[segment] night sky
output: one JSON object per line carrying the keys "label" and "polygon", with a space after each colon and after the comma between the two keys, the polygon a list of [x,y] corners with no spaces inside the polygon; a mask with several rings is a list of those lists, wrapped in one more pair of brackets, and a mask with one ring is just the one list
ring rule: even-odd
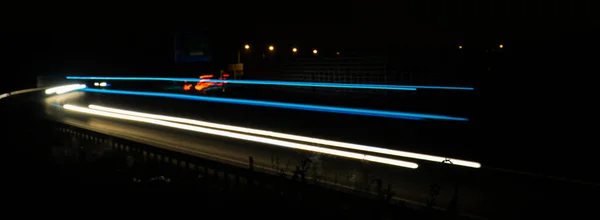
{"label": "night sky", "polygon": [[469,2],[442,1],[436,2],[406,1],[288,1],[279,3],[267,2],[221,2],[175,3],[168,5],[135,4],[131,3],[116,5],[107,4],[70,8],[75,5],[41,5],[34,9],[21,5],[17,7],[7,6],[8,12],[3,14],[3,32],[0,36],[0,45],[3,64],[17,81],[29,80],[38,75],[73,71],[92,74],[110,71],[115,73],[140,72],[163,72],[169,70],[172,53],[171,34],[206,29],[214,36],[223,53],[235,55],[235,50],[246,42],[255,43],[295,44],[321,48],[454,48],[461,44],[468,48],[486,49],[495,47],[499,43],[505,44],[515,54],[516,48],[529,48],[522,53],[524,57],[531,57],[532,52],[542,54],[565,47],[569,49],[587,47],[594,41],[599,23],[590,6],[569,4],[541,5],[530,3],[503,1]]}

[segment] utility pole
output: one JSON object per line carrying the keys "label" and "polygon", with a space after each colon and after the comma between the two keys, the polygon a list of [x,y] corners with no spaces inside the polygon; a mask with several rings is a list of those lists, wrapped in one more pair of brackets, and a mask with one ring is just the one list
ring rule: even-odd
{"label": "utility pole", "polygon": [[[237,52],[237,64],[235,65],[239,65],[241,62],[241,53],[239,49]],[[237,72],[237,68],[234,68],[233,71],[233,75],[235,81],[237,78],[238,73]]]}

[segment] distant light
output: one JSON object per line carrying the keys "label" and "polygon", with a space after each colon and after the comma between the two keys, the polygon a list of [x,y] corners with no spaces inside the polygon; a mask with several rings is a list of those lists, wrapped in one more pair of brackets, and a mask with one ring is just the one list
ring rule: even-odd
{"label": "distant light", "polygon": [[318,52],[319,51],[315,49],[311,52],[313,52],[313,54],[317,54]]}
{"label": "distant light", "polygon": [[250,45],[247,44],[243,47],[248,50],[249,48],[250,50]]}
{"label": "distant light", "polygon": [[274,49],[274,45],[273,47],[272,45],[268,47],[269,52],[270,51],[273,51]]}
{"label": "distant light", "polygon": [[297,48],[292,48],[292,50],[294,53],[297,52]]}
{"label": "distant light", "polygon": [[460,49],[463,49],[463,46],[461,45],[460,44],[458,48]]}
{"label": "distant light", "polygon": [[99,84],[100,83],[96,82],[95,81],[94,86],[99,86]]}
{"label": "distant light", "polygon": [[502,43],[501,45],[500,43],[499,48],[502,49],[503,47]]}
{"label": "distant light", "polygon": [[336,52],[336,55],[340,55],[340,52]]}
{"label": "distant light", "polygon": [[103,87],[107,86],[107,83],[105,82],[103,82],[99,84],[102,88]]}

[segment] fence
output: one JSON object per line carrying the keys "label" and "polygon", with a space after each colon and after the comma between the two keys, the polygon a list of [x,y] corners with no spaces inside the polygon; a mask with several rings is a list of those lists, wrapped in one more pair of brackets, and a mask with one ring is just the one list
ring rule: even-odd
{"label": "fence", "polygon": [[[394,83],[393,76],[388,75],[387,66],[387,62],[385,58],[371,57],[355,58],[349,57],[336,57],[334,58],[296,58],[286,63],[283,67],[282,74],[278,76],[276,80],[301,81],[319,82],[340,83],[383,84],[390,84]],[[332,88],[302,88],[293,88],[293,90],[314,92],[321,93],[329,93],[333,92],[338,93],[381,93],[385,91]]]}
{"label": "fence", "polygon": [[[255,164],[251,156],[244,164],[212,158],[213,159],[204,158],[154,147],[66,125],[57,124],[55,131],[60,134],[74,137],[83,142],[93,143],[95,147],[86,155],[101,155],[107,152],[118,152],[123,155],[128,164],[150,162],[169,167],[170,173],[192,173],[209,179],[226,183],[235,186],[248,186],[280,192],[291,189],[295,190],[302,189],[303,196],[313,197],[317,199],[330,200],[337,200],[341,196],[347,198],[348,202],[355,201],[359,203],[378,204],[383,207],[390,205],[397,208],[409,206],[422,208],[427,204],[410,202],[394,196],[391,186],[384,185],[383,179],[372,179],[368,175],[360,181],[350,175],[336,175],[332,178],[318,175],[316,167],[311,164],[311,160],[307,159],[298,164],[286,165],[285,167],[278,165],[276,157],[272,158],[273,166],[269,167]],[[332,194],[332,198],[323,198],[323,193]],[[441,208],[431,207],[438,210]],[[77,149],[86,149],[77,147]]]}

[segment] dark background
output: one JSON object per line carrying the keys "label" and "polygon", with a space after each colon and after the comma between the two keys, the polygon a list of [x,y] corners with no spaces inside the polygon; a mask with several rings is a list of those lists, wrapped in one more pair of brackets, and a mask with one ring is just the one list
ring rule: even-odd
{"label": "dark background", "polygon": [[[483,3],[460,1],[447,2],[395,1],[333,1],[329,2],[305,1],[289,1],[285,3],[259,2],[222,2],[183,2],[153,5],[145,3],[104,4],[87,7],[66,3],[62,4],[38,5],[32,7],[3,3],[2,28],[0,37],[1,61],[10,74],[4,75],[16,79],[24,79],[42,74],[67,72],[84,73],[104,72],[123,73],[167,72],[172,69],[172,34],[190,31],[207,30],[214,35],[216,52],[217,62],[227,63],[235,59],[235,51],[247,42],[310,45],[319,48],[388,50],[392,48],[411,48],[423,50],[436,50],[464,45],[465,49],[482,50],[504,44],[511,57],[507,60],[513,69],[507,73],[512,82],[539,79],[535,73],[520,74],[523,65],[539,68],[555,69],[557,65],[585,61],[578,58],[594,54],[592,46],[597,45],[595,33],[600,23],[598,17],[593,14],[593,5],[578,5],[574,3],[539,4],[507,1],[487,1]],[[549,59],[559,59],[570,59],[551,63]],[[3,80],[2,87],[14,84]]]}
{"label": "dark background", "polygon": [[[574,157],[587,156],[580,150],[591,150],[595,117],[598,34],[599,20],[592,12],[597,7],[573,3],[541,4],[501,1],[472,2],[372,1],[333,2],[289,1],[278,3],[260,3],[252,2],[189,2],[151,5],[147,3],[107,4],[88,6],[53,3],[49,5],[3,5],[2,21],[3,27],[0,36],[1,91],[5,92],[35,86],[35,76],[60,73],[98,75],[109,72],[115,75],[166,75],[173,71],[171,34],[200,29],[210,30],[216,40],[215,62],[225,64],[235,60],[235,51],[246,42],[281,43],[297,42],[322,48],[334,48],[383,50],[409,48],[417,50],[436,50],[464,45],[469,54],[466,59],[481,72],[476,86],[479,96],[477,106],[486,118],[481,125],[489,136],[477,137],[491,139],[493,145],[505,145],[515,149],[533,144],[546,151],[562,151]],[[481,52],[487,48],[493,48],[500,43],[506,46],[504,52],[485,59]],[[483,71],[485,66],[493,66],[492,71]]]}

